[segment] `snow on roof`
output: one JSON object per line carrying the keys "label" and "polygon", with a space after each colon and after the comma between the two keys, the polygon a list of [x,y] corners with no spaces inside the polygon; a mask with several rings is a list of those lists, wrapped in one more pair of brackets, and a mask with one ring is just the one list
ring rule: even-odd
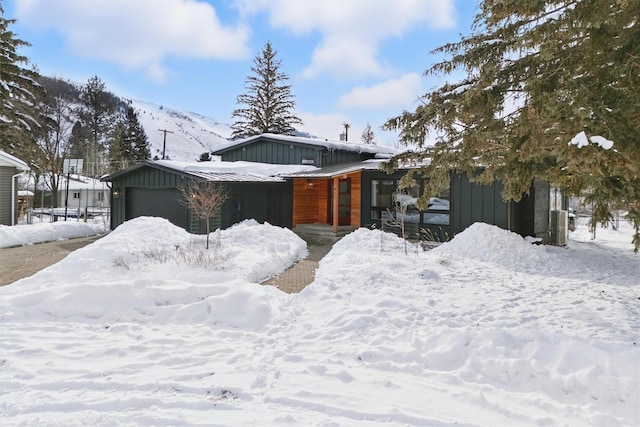
{"label": "snow on roof", "polygon": [[309,145],[330,150],[340,150],[359,153],[364,153],[388,155],[394,155],[400,153],[395,148],[370,144],[364,144],[341,141],[330,141],[325,139],[301,137],[267,133],[262,134],[234,141],[227,144],[222,145],[212,153],[217,154],[241,146],[250,144],[257,140],[264,138],[282,141],[286,143],[291,143]]}
{"label": "snow on roof", "polygon": [[24,171],[30,170],[27,164],[21,160],[1,150],[0,151],[0,166],[13,166],[19,170]]}
{"label": "snow on roof", "polygon": [[379,159],[372,159],[372,160],[334,165],[329,166],[312,170],[288,174],[287,177],[300,178],[329,178],[334,176],[341,175],[362,170],[376,170],[380,169],[380,164],[385,160]]}
{"label": "snow on roof", "polygon": [[[71,190],[90,190],[95,189],[102,190],[107,189],[106,184],[98,179],[93,178],[81,175],[70,175],[69,180],[69,184],[68,188]],[[67,176],[62,174],[59,186],[59,190],[66,190],[67,186]]]}
{"label": "snow on roof", "polygon": [[196,162],[187,162],[167,160],[160,160],[153,162],[157,165],[206,179],[210,181],[231,182],[283,182],[282,176],[308,171],[317,170],[318,168],[314,166],[304,165],[286,165],[239,161],[230,162],[222,161]]}

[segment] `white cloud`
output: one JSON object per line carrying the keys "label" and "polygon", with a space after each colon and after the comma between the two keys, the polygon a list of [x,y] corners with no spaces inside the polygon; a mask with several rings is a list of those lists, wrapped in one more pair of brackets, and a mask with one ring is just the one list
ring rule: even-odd
{"label": "white cloud", "polygon": [[326,38],[321,46],[316,47],[312,55],[311,64],[305,68],[301,74],[301,78],[312,79],[324,74],[328,74],[343,78],[356,77],[366,75],[380,75],[384,74],[384,70],[378,63],[375,58],[376,54],[374,46],[347,39],[341,40],[335,40],[332,38]]}
{"label": "white cloud", "polygon": [[53,30],[62,34],[66,40],[67,48],[78,56],[112,62],[130,69],[145,69],[147,75],[156,80],[164,78],[166,72],[161,64],[167,57],[176,56],[185,58],[228,59],[244,58],[250,54],[247,45],[250,31],[242,26],[226,26],[221,23],[214,8],[210,4],[194,0],[134,0],[93,0],[89,1],[67,0],[20,0],[16,5],[15,13],[22,25],[44,30]]}
{"label": "white cloud", "polygon": [[164,82],[167,78],[168,73],[166,69],[159,64],[149,64],[146,68],[146,72],[145,74],[148,79],[155,82]]}
{"label": "white cloud", "polygon": [[417,73],[408,73],[396,79],[391,79],[370,87],[357,86],[339,99],[338,104],[341,108],[372,109],[393,108],[410,108],[413,103],[423,94],[421,88],[421,76]]}
{"label": "white cloud", "polygon": [[319,138],[331,140],[335,141],[339,139],[340,135],[344,130],[343,124],[349,122],[348,117],[340,113],[324,114],[317,114],[309,112],[300,112],[297,113],[304,123],[300,130],[306,132]]}
{"label": "white cloud", "polygon": [[335,0],[313,1],[287,0],[237,0],[241,10],[248,14],[267,12],[273,27],[286,29],[297,35],[319,32],[322,38],[321,43],[316,47],[309,65],[302,73],[303,77],[313,78],[321,74],[327,74],[339,77],[357,77],[370,75],[377,76],[384,75],[386,71],[377,58],[379,44],[388,38],[401,36],[409,30],[418,26],[427,26],[433,29],[447,29],[455,26],[453,0]]}
{"label": "white cloud", "polygon": [[360,143],[362,135],[366,125],[370,124],[375,135],[377,145],[393,146],[397,146],[397,134],[394,132],[384,131],[379,127],[380,123],[370,121],[365,118],[349,117],[343,114],[338,113],[324,114],[317,114],[309,112],[298,112],[299,117],[303,120],[304,124],[299,130],[303,131],[322,139],[326,139],[334,141],[338,141],[341,135],[344,131],[344,124],[349,122],[348,139],[349,142]]}

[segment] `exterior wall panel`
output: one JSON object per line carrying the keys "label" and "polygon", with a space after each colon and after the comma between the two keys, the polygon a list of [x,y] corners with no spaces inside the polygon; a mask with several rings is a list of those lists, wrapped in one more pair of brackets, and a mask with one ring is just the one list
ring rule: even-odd
{"label": "exterior wall panel", "polygon": [[251,144],[243,146],[236,147],[221,154],[222,161],[246,161],[273,164],[302,164],[302,159],[312,159],[314,162],[314,166],[321,167],[350,162],[354,162],[372,158],[373,154],[365,153],[361,154],[359,153],[340,150],[327,150],[323,148],[306,146],[299,144],[282,141],[266,140],[259,140]]}
{"label": "exterior wall panel", "polygon": [[313,186],[310,188],[306,179],[293,179],[293,227],[302,224],[311,224],[320,222],[320,206],[319,199],[323,192],[318,188],[322,185],[317,185],[320,180],[312,180]]}
{"label": "exterior wall panel", "polygon": [[[19,172],[16,168],[8,166],[0,166],[0,224],[7,225],[12,225],[12,216],[14,212],[17,212],[17,186],[12,186],[12,176]],[[12,187],[16,192],[13,199],[16,203],[12,210]]]}

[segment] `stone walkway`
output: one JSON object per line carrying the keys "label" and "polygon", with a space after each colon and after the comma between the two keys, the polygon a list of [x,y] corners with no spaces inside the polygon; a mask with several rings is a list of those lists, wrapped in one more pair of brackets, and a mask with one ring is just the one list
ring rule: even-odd
{"label": "stone walkway", "polygon": [[[87,245],[103,236],[93,236],[93,237],[51,242],[39,244],[0,249],[0,286],[9,284],[21,278],[28,277],[45,268],[63,259],[71,252]],[[279,275],[272,278],[261,284],[274,286],[286,293],[297,293],[313,282],[319,262],[331,249],[334,243],[320,240],[307,239],[309,255],[292,266]]]}
{"label": "stone walkway", "polygon": [[309,254],[306,259],[301,260],[280,274],[262,283],[264,285],[274,286],[279,289],[287,293],[298,293],[308,285],[313,282],[315,276],[315,272],[318,267],[319,261],[332,249],[333,242],[330,243],[310,240],[307,240]]}
{"label": "stone walkway", "polygon": [[0,286],[10,284],[24,277],[28,277],[49,266],[58,262],[64,258],[70,253],[93,242],[103,236],[92,236],[90,237],[73,239],[6,248],[0,249]]}

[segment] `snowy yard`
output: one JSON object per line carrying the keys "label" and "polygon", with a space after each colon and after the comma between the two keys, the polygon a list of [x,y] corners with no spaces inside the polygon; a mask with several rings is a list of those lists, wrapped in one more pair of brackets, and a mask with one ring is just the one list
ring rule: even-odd
{"label": "snowy yard", "polygon": [[96,217],[84,222],[76,218],[71,218],[67,221],[61,220],[51,223],[49,215],[42,215],[43,219],[34,218],[32,225],[24,223],[14,226],[0,225],[0,248],[25,245],[53,241],[92,236],[107,233],[109,228],[109,221],[104,217]]}
{"label": "snowy yard", "polygon": [[3,425],[112,425],[407,426],[640,426],[640,256],[633,253],[630,228],[623,222],[619,231],[599,229],[596,241],[582,225],[571,235],[568,248],[531,245],[515,234],[479,223],[434,250],[404,254],[403,242],[393,235],[361,228],[339,241],[321,263],[314,282],[299,294],[290,295],[259,283],[306,255],[306,244],[289,230],[247,221],[212,237],[221,241],[222,250],[215,252],[217,269],[201,267],[185,255],[197,239],[160,218],[138,218],[122,225],[117,230],[34,276],[0,288],[0,413]]}

